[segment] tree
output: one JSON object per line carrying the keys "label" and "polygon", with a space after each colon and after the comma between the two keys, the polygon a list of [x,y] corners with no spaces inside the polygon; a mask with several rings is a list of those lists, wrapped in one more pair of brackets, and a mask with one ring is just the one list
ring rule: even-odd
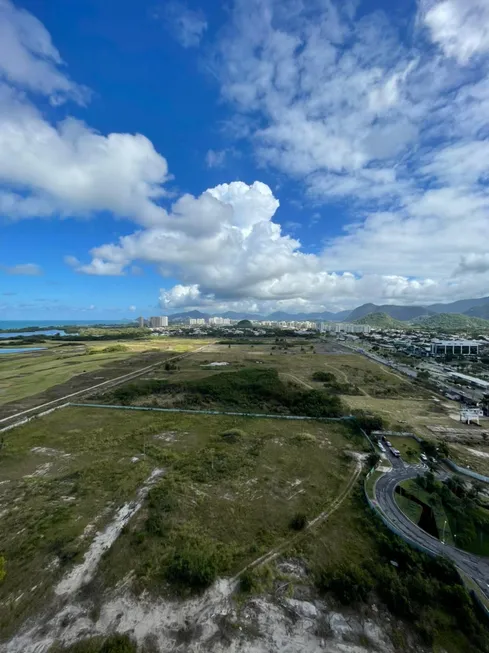
{"label": "tree", "polygon": [[367,465],[369,468],[373,468],[378,463],[380,459],[380,455],[373,451],[368,455],[367,460]]}
{"label": "tree", "polygon": [[3,580],[6,574],[5,565],[5,558],[2,556],[0,556],[0,582]]}

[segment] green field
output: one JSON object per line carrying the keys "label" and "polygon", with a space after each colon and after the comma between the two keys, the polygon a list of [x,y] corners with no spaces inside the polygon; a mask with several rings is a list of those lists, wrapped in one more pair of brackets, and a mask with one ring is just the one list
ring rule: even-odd
{"label": "green field", "polygon": [[422,507],[418,504],[404,496],[396,493],[395,496],[395,500],[397,504],[404,514],[412,521],[417,525],[422,513]]}
{"label": "green field", "polygon": [[423,489],[413,480],[409,480],[401,483],[401,487],[424,503],[432,508],[434,517],[436,522],[436,526],[439,534],[439,539],[441,539],[444,533],[444,539],[447,544],[456,545],[450,528],[450,522],[447,514],[441,503],[439,501],[433,502],[433,496]]}
{"label": "green field", "polygon": [[127,352],[103,353],[88,355],[84,347],[75,346],[66,348],[51,348],[45,352],[4,356],[0,356],[0,404],[16,401],[41,392],[49,388],[66,382],[74,376],[87,372],[93,372],[108,364],[125,359],[131,354]]}
{"label": "green field", "polygon": [[[48,343],[38,345],[49,347],[46,351],[24,354],[0,356],[0,405],[21,400],[67,382],[76,376],[86,373],[90,373],[119,364],[135,355],[147,352],[160,352],[166,354],[178,354],[193,350],[211,341],[176,339],[156,339],[117,341],[93,342],[59,345]],[[130,365],[126,368],[121,366],[121,375],[135,370]],[[94,374],[93,384],[101,381]],[[137,366],[144,367],[144,361]]]}
{"label": "green field", "polygon": [[[140,584],[166,592],[167,578],[164,570],[170,567],[176,550],[208,551],[219,574],[231,574],[292,535],[288,524],[299,512],[311,520],[327,508],[347,483],[356,465],[347,450],[362,450],[363,440],[353,440],[343,425],[208,416],[166,415],[116,410],[66,408],[8,433],[0,458],[0,476],[2,480],[0,551],[7,561],[7,575],[0,587],[0,602],[5,600],[8,608],[0,617],[0,629],[12,628],[52,597],[52,585],[82,558],[95,532],[111,521],[119,507],[132,498],[155,468],[164,469],[166,474],[149,496],[149,501],[105,557],[98,577],[103,586],[115,584],[132,566]],[[231,429],[240,429],[237,437],[222,435]]]}
{"label": "green field", "polygon": [[[5,445],[0,451],[0,555],[5,557],[6,578],[0,582],[0,630],[5,640],[30,618],[69,602],[85,611],[87,637],[104,601],[123,592],[178,609],[182,597],[194,597],[217,579],[240,576],[233,602],[237,612],[254,593],[266,600],[312,597],[336,612],[358,611],[399,637],[407,631],[414,647],[418,636],[429,637],[434,651],[440,646],[450,653],[479,650],[470,639],[482,628],[474,618],[469,598],[459,592],[455,572],[418,553],[390,534],[366,503],[359,454],[367,455],[366,443],[350,422],[303,421],[68,407],[5,433]],[[156,340],[156,359],[162,363],[139,382],[151,392],[131,398],[131,382],[106,393],[101,400],[165,405],[164,394],[170,394],[170,405],[243,409],[250,412],[326,412],[357,400],[366,409],[389,405],[387,423],[401,423],[395,411],[429,413],[429,397],[420,400],[416,388],[357,355],[327,353],[327,345],[291,339],[285,348],[276,344],[207,345],[206,350],[165,366],[165,355],[201,346],[204,342]],[[105,364],[125,366],[124,374],[144,359],[145,341],[92,343],[66,348],[66,359],[57,348],[36,357],[16,357],[45,383],[51,370],[35,368],[52,356],[53,385],[67,362],[93,361],[93,379]],[[133,511],[110,545],[100,548],[92,574],[80,591],[71,588],[61,601],[55,598],[55,586],[70,587],[73,572],[110,526],[112,531],[125,510]],[[329,396],[322,382],[312,379],[316,371],[334,373],[339,383],[358,384],[362,396]],[[79,646],[77,653],[106,651],[100,642]],[[401,439],[394,446],[416,449],[413,441]],[[378,472],[373,473],[366,483],[370,497]],[[304,570],[300,578],[286,570],[287,565]],[[400,500],[415,519],[413,502]],[[212,368],[212,362],[227,362],[227,366]],[[380,614],[370,611],[371,604],[379,606]],[[452,610],[452,598],[461,610]],[[393,391],[384,392],[391,380]]]}
{"label": "green field", "polygon": [[413,438],[407,437],[389,436],[388,438],[394,448],[398,449],[400,451],[402,459],[407,462],[414,463],[419,463],[420,459],[421,449],[419,443]]}

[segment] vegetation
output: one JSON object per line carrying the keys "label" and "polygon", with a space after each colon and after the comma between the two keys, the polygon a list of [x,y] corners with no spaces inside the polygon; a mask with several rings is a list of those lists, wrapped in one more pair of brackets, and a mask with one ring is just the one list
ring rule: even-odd
{"label": "vegetation", "polygon": [[362,393],[357,386],[354,386],[349,383],[342,383],[338,381],[336,376],[333,373],[318,371],[313,373],[312,380],[315,381],[322,382],[326,391],[330,394],[347,395],[359,395]]}
{"label": "vegetation", "polygon": [[120,387],[102,398],[109,403],[127,405],[149,397],[151,402],[157,402],[159,398],[163,398],[167,406],[170,399],[175,407],[213,408],[217,406],[226,409],[248,412],[265,411],[317,417],[338,417],[343,415],[346,409],[338,396],[328,394],[324,391],[299,388],[293,384],[286,384],[280,378],[277,370],[268,368],[246,368],[235,372],[225,372],[202,378],[174,383],[164,380],[150,380],[134,382]]}
{"label": "vegetation", "polygon": [[461,314],[442,314],[444,313],[430,316],[422,320],[420,324],[423,329],[450,332],[459,331],[482,330],[489,330],[489,320],[475,317],[471,317]]}
{"label": "vegetation", "polygon": [[354,321],[354,323],[359,324],[368,325],[376,328],[385,329],[406,329],[406,323],[400,321],[383,312],[375,312],[369,314]]}
{"label": "vegetation", "polygon": [[300,531],[304,529],[307,525],[308,520],[307,519],[307,515],[304,513],[296,513],[293,517],[290,523],[290,528],[293,530]]}
{"label": "vegetation", "polygon": [[49,649],[49,653],[137,653],[137,646],[135,642],[130,639],[127,635],[114,634],[106,638],[100,637],[96,637],[83,640],[69,646],[65,647],[55,644]]}
{"label": "vegetation", "polygon": [[447,559],[433,558],[416,551],[386,529],[376,517],[368,528],[370,536],[375,543],[376,556],[365,563],[358,563],[351,560],[338,565],[326,565],[317,569],[315,575],[317,587],[322,593],[331,593],[344,605],[369,603],[377,596],[395,616],[410,622],[425,643],[431,646],[448,631],[460,631],[467,640],[467,650],[483,652],[489,651],[487,631],[479,620],[473,601],[464,587],[454,566]]}
{"label": "vegetation", "polygon": [[244,320],[240,320],[236,325],[236,327],[241,329],[244,328],[253,328],[252,322],[251,321],[247,319],[242,319]]}
{"label": "vegetation", "polygon": [[6,574],[5,565],[5,558],[2,556],[0,556],[0,582],[4,579]]}
{"label": "vegetation", "polygon": [[[455,540],[457,546],[470,552],[480,555],[489,555],[489,512],[479,500],[481,488],[476,482],[469,487],[459,477],[453,476],[449,477],[446,482],[440,483],[430,471],[426,475],[417,477],[416,482],[419,487],[427,493],[427,502],[435,511],[438,505],[443,511],[448,519],[448,526]],[[437,536],[442,537],[441,527]]]}

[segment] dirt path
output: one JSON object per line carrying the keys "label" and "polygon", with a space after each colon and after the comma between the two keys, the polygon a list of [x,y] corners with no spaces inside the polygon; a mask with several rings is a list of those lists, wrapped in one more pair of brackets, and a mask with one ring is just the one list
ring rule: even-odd
{"label": "dirt path", "polygon": [[287,540],[252,562],[239,572],[230,582],[234,584],[242,574],[249,570],[270,562],[282,553],[312,528],[323,522],[331,516],[342,504],[350,494],[362,470],[362,458],[358,454],[354,471],[346,487],[328,508],[307,524],[304,530],[293,537]]}
{"label": "dirt path", "polygon": [[389,374],[394,376],[400,380],[404,383],[408,381],[409,379],[398,374],[389,369],[385,366],[379,365],[379,366],[384,373]]}
{"label": "dirt path", "polygon": [[313,386],[312,386],[298,377],[292,374],[288,373],[280,373],[280,376],[285,377],[287,377],[293,380],[300,385],[307,388],[308,389],[314,389]]}
{"label": "dirt path", "polygon": [[[346,373],[330,364],[326,363],[324,365],[329,368],[341,375],[346,383],[350,384],[350,381]],[[365,397],[370,398],[372,397],[362,388],[358,386],[357,386],[360,391]]]}

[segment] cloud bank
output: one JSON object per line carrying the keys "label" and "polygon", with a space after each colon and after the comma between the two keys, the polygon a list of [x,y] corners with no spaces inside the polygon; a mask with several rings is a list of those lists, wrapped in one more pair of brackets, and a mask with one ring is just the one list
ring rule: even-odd
{"label": "cloud bank", "polygon": [[[55,125],[34,105],[35,96],[45,96],[53,105],[73,101],[83,105],[90,100],[90,91],[70,80],[46,29],[28,13],[15,8],[8,0],[0,0],[0,213],[9,218],[87,216],[104,210],[136,222],[138,230],[118,241],[93,247],[90,260],[65,259],[79,273],[104,276],[131,274],[142,263],[155,265],[163,277],[178,279],[178,283],[161,291],[160,302],[165,309],[205,307],[215,310],[312,310],[349,307],[366,301],[427,303],[487,293],[488,282],[489,170],[489,10],[485,0],[421,0],[408,32],[380,12],[356,15],[356,1],[234,0],[228,22],[216,42],[211,64],[223,99],[233,112],[234,135],[250,140],[258,165],[273,169],[302,186],[310,203],[349,206],[352,221],[314,255],[305,251],[299,240],[281,232],[279,200],[266,184],[236,181],[210,188],[198,196],[183,195],[169,209],[163,207],[169,175],[167,162],[141,134],[101,134],[69,116]],[[217,167],[224,162],[223,150],[208,150],[207,165]],[[182,45],[197,45],[207,25],[202,17],[200,26]]]}

